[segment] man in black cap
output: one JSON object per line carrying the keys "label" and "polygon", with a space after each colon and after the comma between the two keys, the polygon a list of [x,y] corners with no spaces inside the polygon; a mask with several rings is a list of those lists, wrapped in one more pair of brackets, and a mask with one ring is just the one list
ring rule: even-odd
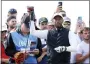
{"label": "man in black cap", "polygon": [[[48,58],[48,64],[61,64],[59,63],[64,64],[70,64],[70,52],[76,52],[76,47],[77,43],[76,39],[76,35],[70,31],[64,28],[63,28],[62,24],[63,22],[63,18],[61,14],[59,13],[55,13],[53,17],[55,24],[55,29],[51,30],[34,30],[34,28],[31,32],[31,34],[40,38],[48,39],[47,40],[47,50],[48,54],[47,52]],[[35,27],[34,26],[34,22],[31,22],[31,26]]]}

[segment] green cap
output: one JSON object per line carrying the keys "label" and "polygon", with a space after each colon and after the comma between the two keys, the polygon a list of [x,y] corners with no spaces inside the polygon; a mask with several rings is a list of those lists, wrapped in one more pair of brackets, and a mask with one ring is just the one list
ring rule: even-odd
{"label": "green cap", "polygon": [[48,19],[46,17],[42,17],[39,19],[39,23],[46,22],[48,22]]}

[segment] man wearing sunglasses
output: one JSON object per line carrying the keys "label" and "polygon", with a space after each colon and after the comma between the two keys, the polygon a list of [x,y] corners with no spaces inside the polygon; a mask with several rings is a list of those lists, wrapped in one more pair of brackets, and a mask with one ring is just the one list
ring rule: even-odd
{"label": "man wearing sunglasses", "polygon": [[66,17],[64,17],[63,27],[69,30],[70,30],[71,22],[70,18]]}

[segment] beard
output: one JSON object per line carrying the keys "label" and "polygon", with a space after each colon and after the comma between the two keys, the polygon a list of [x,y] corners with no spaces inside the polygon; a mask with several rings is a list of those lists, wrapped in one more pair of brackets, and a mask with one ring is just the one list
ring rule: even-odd
{"label": "beard", "polygon": [[84,40],[89,41],[90,41],[90,38],[84,38]]}
{"label": "beard", "polygon": [[10,26],[11,29],[13,29],[17,26]]}
{"label": "beard", "polygon": [[62,22],[59,22],[59,21],[55,23],[55,27],[57,28],[61,28],[62,26]]}
{"label": "beard", "polygon": [[56,28],[61,28],[62,26],[62,24],[58,25],[56,25]]}
{"label": "beard", "polygon": [[90,40],[88,37],[87,39],[84,40]]}

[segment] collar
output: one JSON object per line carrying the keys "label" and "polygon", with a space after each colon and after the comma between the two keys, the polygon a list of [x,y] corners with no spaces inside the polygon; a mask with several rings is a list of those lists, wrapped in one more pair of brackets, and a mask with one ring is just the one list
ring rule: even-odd
{"label": "collar", "polygon": [[54,28],[57,30],[61,30],[60,31],[64,28],[62,27],[58,28]]}

